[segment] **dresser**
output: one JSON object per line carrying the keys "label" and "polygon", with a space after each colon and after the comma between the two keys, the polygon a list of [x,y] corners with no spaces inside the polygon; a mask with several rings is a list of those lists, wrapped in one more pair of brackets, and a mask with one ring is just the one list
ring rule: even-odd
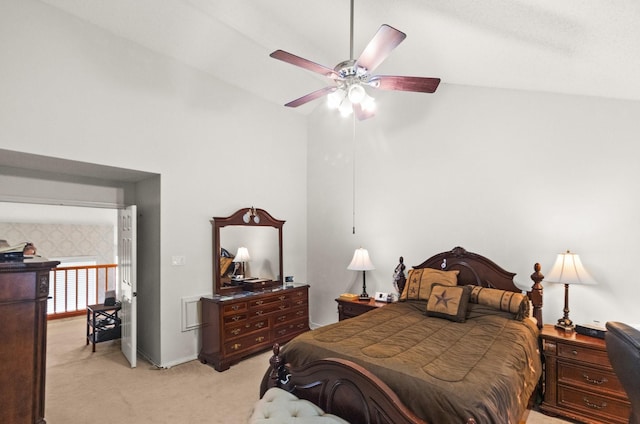
{"label": "dresser", "polygon": [[610,365],[604,340],[575,333],[567,333],[557,329],[552,325],[545,325],[541,332],[545,362],[545,388],[544,399],[540,407],[544,412],[565,417],[582,422],[610,424],[614,423],[627,424],[630,413],[630,405],[625,392]]}
{"label": "dresser", "polygon": [[280,287],[258,292],[244,292],[227,295],[214,295],[201,298],[202,325],[201,330],[201,349],[198,357],[201,362],[211,364],[218,371],[227,370],[231,364],[257,352],[271,349],[274,343],[285,343],[297,335],[309,330],[308,297],[308,284],[295,287],[285,288]]}
{"label": "dresser", "polygon": [[47,299],[49,292],[49,272],[60,262],[32,259],[15,262],[0,262],[0,420],[2,424],[22,424],[45,423],[44,415],[45,393],[47,312]]}

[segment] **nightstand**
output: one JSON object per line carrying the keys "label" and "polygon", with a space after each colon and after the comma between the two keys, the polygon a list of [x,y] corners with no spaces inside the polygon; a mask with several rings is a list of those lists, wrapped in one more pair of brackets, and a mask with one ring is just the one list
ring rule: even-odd
{"label": "nightstand", "polygon": [[339,321],[343,321],[342,320],[358,316],[364,313],[369,311],[386,305],[388,303],[381,302],[377,302],[372,298],[367,301],[353,300],[348,300],[340,298],[337,298],[336,301],[338,304]]}
{"label": "nightstand", "polygon": [[552,415],[559,415],[583,422],[609,424],[614,423],[627,424],[630,414],[630,405],[625,392],[610,365],[606,349],[605,340],[574,333],[567,333],[557,329],[552,325],[545,325],[541,332],[545,362],[545,387],[544,400],[539,409]]}

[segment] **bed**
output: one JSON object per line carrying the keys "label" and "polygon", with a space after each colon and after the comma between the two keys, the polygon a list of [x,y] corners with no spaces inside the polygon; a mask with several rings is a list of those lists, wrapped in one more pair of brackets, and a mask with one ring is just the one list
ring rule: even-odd
{"label": "bed", "polygon": [[261,396],[271,387],[280,387],[352,423],[513,423],[521,421],[538,386],[542,371],[538,333],[541,326],[542,290],[540,268],[536,263],[532,289],[525,294],[513,282],[514,273],[506,271],[484,256],[456,247],[450,251],[437,254],[411,269],[400,300],[357,317],[331,324],[298,336],[283,347],[276,346],[261,385]]}

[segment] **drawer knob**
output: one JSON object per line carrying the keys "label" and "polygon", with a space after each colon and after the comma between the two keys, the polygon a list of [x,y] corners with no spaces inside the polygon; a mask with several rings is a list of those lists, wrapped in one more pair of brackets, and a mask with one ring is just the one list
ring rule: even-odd
{"label": "drawer knob", "polygon": [[279,296],[280,301],[281,300],[283,300],[287,297],[283,295]]}
{"label": "drawer knob", "polygon": [[257,306],[258,305],[262,305],[264,302],[263,300],[259,300],[255,302]]}
{"label": "drawer knob", "polygon": [[265,337],[261,336],[259,337],[257,337],[256,340],[257,343],[260,343],[264,341]]}
{"label": "drawer knob", "polygon": [[586,381],[592,384],[600,385],[607,382],[609,380],[605,377],[603,377],[599,380],[590,378],[587,374],[583,374],[583,379],[584,377]]}
{"label": "drawer knob", "polygon": [[240,306],[238,305],[234,305],[230,308],[233,309],[235,311],[239,310]]}
{"label": "drawer knob", "polygon": [[234,329],[230,332],[234,335],[237,335],[242,331],[238,328]]}
{"label": "drawer knob", "polygon": [[571,350],[573,351],[571,353],[575,356],[579,355],[577,354],[579,353],[575,350]]}
{"label": "drawer knob", "polygon": [[602,402],[600,405],[590,402],[588,398],[584,397],[583,400],[587,406],[593,409],[602,409],[607,407],[607,403],[606,402]]}
{"label": "drawer knob", "polygon": [[237,321],[243,318],[240,316],[236,316],[238,315],[232,317],[233,322],[234,321]]}
{"label": "drawer knob", "polygon": [[255,327],[259,329],[263,327],[264,326],[264,322],[261,321],[261,322],[256,323]]}
{"label": "drawer knob", "polygon": [[231,346],[232,351],[233,350],[237,350],[241,348],[242,346],[243,345],[237,343]]}
{"label": "drawer knob", "polygon": [[287,316],[285,315],[281,316],[280,316],[276,319],[281,322],[285,320],[286,320]]}

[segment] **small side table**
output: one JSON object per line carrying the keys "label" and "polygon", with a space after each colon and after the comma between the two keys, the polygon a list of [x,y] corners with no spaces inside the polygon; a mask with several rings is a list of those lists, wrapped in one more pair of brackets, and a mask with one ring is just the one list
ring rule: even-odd
{"label": "small side table", "polygon": [[103,304],[87,305],[86,345],[92,342],[92,351],[95,352],[95,347],[96,343],[117,339],[121,337],[121,321],[117,314],[121,309],[121,305],[117,302],[114,306],[106,306]]}
{"label": "small side table", "polygon": [[545,388],[544,399],[540,407],[543,412],[553,415],[557,415],[582,422],[609,424],[620,423],[627,423],[630,415],[630,404],[624,390],[611,367],[608,357],[605,340],[579,334],[574,332],[568,333],[557,329],[552,325],[544,325],[540,335],[543,343],[545,362]]}
{"label": "small side table", "polygon": [[377,302],[372,298],[367,301],[353,300],[349,300],[340,298],[334,299],[338,304],[339,321],[350,318],[355,317],[374,309],[385,306],[388,303],[382,302]]}

